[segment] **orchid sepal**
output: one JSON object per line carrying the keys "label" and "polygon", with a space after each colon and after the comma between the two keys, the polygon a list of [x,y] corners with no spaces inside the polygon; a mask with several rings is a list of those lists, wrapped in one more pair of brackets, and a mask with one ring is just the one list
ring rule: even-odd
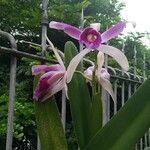
{"label": "orchid sepal", "polygon": [[128,71],[129,69],[129,64],[127,59],[123,52],[122,52],[118,49],[112,46],[104,45],[103,44],[98,48],[97,49],[97,50],[102,52],[114,58],[122,68],[124,71]]}
{"label": "orchid sepal", "polygon": [[79,40],[79,37],[82,31],[79,29],[71,25],[64,23],[60,22],[52,21],[49,23],[49,27],[54,29],[61,30],[62,30],[67,34],[73,38],[75,38],[75,39]]}

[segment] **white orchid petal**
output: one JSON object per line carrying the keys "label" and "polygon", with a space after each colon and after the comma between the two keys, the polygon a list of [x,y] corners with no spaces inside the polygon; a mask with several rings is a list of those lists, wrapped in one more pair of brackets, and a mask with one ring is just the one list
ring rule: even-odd
{"label": "white orchid petal", "polygon": [[114,47],[106,45],[103,45],[103,44],[98,48],[96,49],[104,53],[109,55],[115,59],[122,68],[124,71],[128,71],[129,67],[129,64],[127,59],[123,52],[122,52],[118,49]]}
{"label": "white orchid petal", "polygon": [[112,85],[109,80],[108,80],[104,78],[100,78],[100,80],[99,81],[102,86],[111,96],[114,102],[115,105],[116,103],[116,98],[113,91]]}
{"label": "white orchid petal", "polygon": [[64,75],[64,79],[63,79],[65,83],[64,82],[64,87],[66,98],[69,99],[68,94],[68,87],[66,83],[67,73],[67,71]]}
{"label": "white orchid petal", "polygon": [[100,31],[100,28],[101,24],[99,23],[93,23],[89,25],[91,26],[89,27],[91,27],[97,31]]}
{"label": "white orchid petal", "polygon": [[70,82],[76,69],[78,65],[85,55],[89,53],[91,50],[92,49],[85,49],[78,54],[71,60],[66,72],[67,72],[66,75],[66,79],[68,84]]}
{"label": "white orchid petal", "polygon": [[104,53],[103,53],[100,51],[99,50],[97,57],[97,74],[98,78],[100,78],[101,70],[104,63]]}

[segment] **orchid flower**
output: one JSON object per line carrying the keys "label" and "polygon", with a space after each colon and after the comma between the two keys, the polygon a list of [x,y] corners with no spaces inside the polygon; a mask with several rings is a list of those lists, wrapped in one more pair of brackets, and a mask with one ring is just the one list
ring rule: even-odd
{"label": "orchid flower", "polygon": [[54,64],[49,66],[47,65],[38,65],[32,66],[32,75],[36,75],[34,76],[40,75],[40,78],[37,84],[37,85],[34,90],[33,95],[33,99],[37,101],[44,101],[50,97],[63,89],[65,89],[66,95],[66,97],[68,97],[67,94],[66,77],[66,69],[62,60],[57,51],[49,39],[47,38],[48,41],[51,46],[54,53],[56,57],[59,64]]}
{"label": "orchid flower", "polygon": [[53,65],[49,65],[51,66],[45,65],[36,65],[32,67],[32,75],[41,75],[41,76],[35,89],[33,95],[33,99],[37,101],[40,99],[42,101],[43,101],[49,97],[50,97],[56,93],[64,88],[63,83],[64,81],[62,80],[65,73],[65,71],[61,65],[59,64],[55,64]]}
{"label": "orchid flower", "polygon": [[[104,54],[101,52],[99,52],[97,56],[97,66],[95,74],[97,77],[99,83],[111,96],[115,104],[116,102],[116,101],[112,87],[112,86],[109,80],[110,80],[110,75],[107,70],[108,69],[106,69],[102,67],[104,62]],[[88,80],[89,83],[90,81],[91,83],[93,74],[94,68],[95,66],[91,66],[89,67],[84,71],[84,75]]]}
{"label": "orchid flower", "polygon": [[71,80],[74,72],[80,61],[82,60],[84,56],[92,51],[97,50],[109,55],[115,59],[120,65],[123,69],[123,70],[127,71],[129,67],[128,61],[125,55],[118,49],[114,47],[102,44],[103,43],[105,43],[116,36],[121,32],[122,32],[125,27],[127,22],[126,21],[122,21],[113,26],[106,31],[101,34],[101,33],[97,31],[100,29],[100,24],[92,24],[91,27],[88,27],[83,30],[83,31],[75,27],[68,24],[63,23],[59,22],[52,21],[51,23],[50,21],[49,27],[54,29],[61,30],[62,30],[67,34],[73,38],[78,40],[79,42],[80,43],[85,45],[87,47],[83,50],[72,59],[68,67],[67,72],[68,72],[67,75],[66,79],[68,84]]}

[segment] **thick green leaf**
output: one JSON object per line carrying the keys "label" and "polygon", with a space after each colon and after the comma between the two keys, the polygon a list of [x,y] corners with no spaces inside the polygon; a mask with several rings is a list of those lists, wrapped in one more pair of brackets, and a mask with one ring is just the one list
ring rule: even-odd
{"label": "thick green leaf", "polygon": [[[70,103],[71,112],[72,116],[74,127],[78,141],[81,150],[82,149],[86,146],[90,139],[91,135],[91,130],[90,125],[91,119],[89,114],[90,112],[90,101],[91,101],[89,92],[87,87],[86,82],[82,75],[78,73],[75,73],[71,82],[69,83],[68,88],[68,92]],[[77,49],[72,42],[67,42],[65,46],[65,62],[67,67],[70,61],[77,53]],[[82,71],[82,65],[81,62],[77,69],[78,70]]]}
{"label": "thick green leaf", "polygon": [[41,103],[39,102],[35,102],[35,111],[36,115],[37,127],[40,139],[41,145],[41,149],[44,150],[67,150],[67,144],[65,136],[59,114],[55,100],[52,98],[48,100],[45,100],[47,101]]}
{"label": "thick green leaf", "polygon": [[[41,146],[41,150],[67,150],[67,142],[65,136],[65,135],[61,121],[60,114],[56,103],[54,97],[52,97],[43,102],[36,102],[35,100],[35,111],[37,127],[38,132],[40,140]],[[39,77],[35,77],[34,80],[34,89],[39,79]]]}
{"label": "thick green leaf", "polygon": [[150,126],[150,91],[149,93],[150,85],[150,79],[148,79],[137,91],[120,110],[111,120],[111,121],[106,124],[106,126],[97,132],[98,133],[94,136],[85,149],[86,150],[125,150],[132,149],[132,148],[139,138],[143,136],[143,134],[147,131]]}

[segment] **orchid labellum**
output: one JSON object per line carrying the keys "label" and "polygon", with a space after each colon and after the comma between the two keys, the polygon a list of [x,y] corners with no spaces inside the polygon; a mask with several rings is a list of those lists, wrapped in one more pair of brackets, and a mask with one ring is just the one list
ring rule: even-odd
{"label": "orchid labellum", "polygon": [[75,27],[64,23],[52,21],[51,23],[50,21],[49,27],[52,28],[59,30],[62,30],[67,34],[73,38],[77,39],[79,42],[80,43],[85,45],[86,47],[86,48],[73,58],[68,67],[68,71],[67,76],[66,78],[68,83],[71,81],[73,74],[76,69],[76,68],[85,55],[92,51],[97,50],[109,55],[115,59],[120,65],[123,69],[123,70],[127,71],[129,67],[128,61],[125,55],[118,49],[114,47],[102,44],[108,41],[116,36],[121,32],[123,31],[123,30],[126,26],[126,22],[124,21],[122,21],[113,26],[106,31],[101,34],[101,33],[97,31],[100,29],[100,24],[98,27],[98,24],[92,24],[91,27],[88,27],[83,30],[83,31]]}

